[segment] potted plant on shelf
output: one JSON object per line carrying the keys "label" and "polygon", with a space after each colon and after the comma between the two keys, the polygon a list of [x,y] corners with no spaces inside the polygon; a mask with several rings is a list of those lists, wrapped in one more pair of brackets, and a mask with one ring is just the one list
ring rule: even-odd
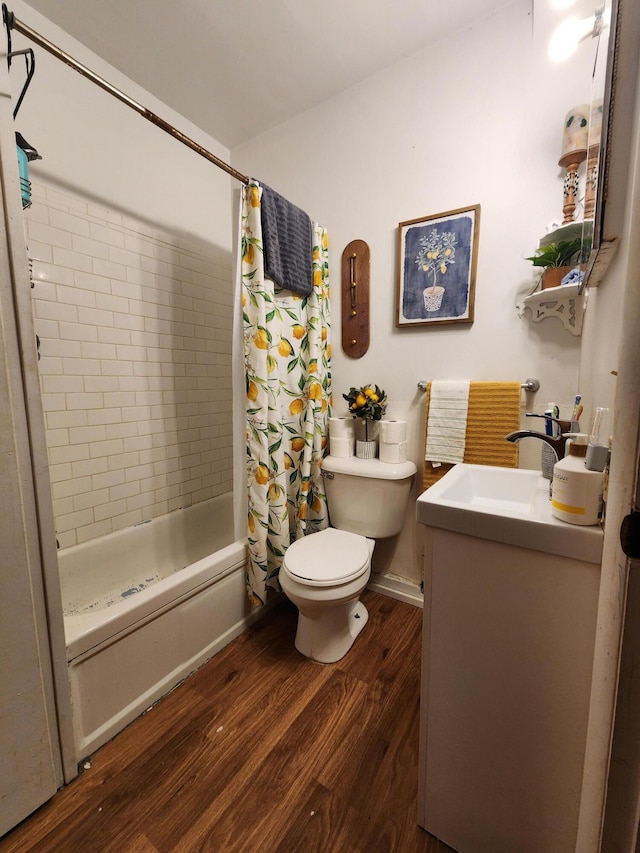
{"label": "potted plant on shelf", "polygon": [[374,438],[369,438],[369,421],[380,421],[385,413],[387,400],[386,393],[375,384],[369,384],[359,388],[351,387],[348,394],[343,394],[343,398],[348,402],[350,415],[355,419],[361,419],[364,425],[365,433],[365,440],[356,439],[356,456],[360,458],[371,459],[376,457],[376,442]]}
{"label": "potted plant on shelf", "polygon": [[561,240],[538,248],[535,255],[526,259],[532,262],[534,266],[544,268],[542,279],[542,289],[559,286],[562,279],[579,263],[582,246],[581,237],[569,240]]}

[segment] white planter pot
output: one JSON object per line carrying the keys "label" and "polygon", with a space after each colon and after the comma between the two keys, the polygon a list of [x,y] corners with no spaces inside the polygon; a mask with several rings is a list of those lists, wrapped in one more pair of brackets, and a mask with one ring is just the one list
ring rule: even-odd
{"label": "white planter pot", "polygon": [[363,459],[372,459],[376,458],[376,454],[377,444],[375,440],[356,440],[356,457]]}

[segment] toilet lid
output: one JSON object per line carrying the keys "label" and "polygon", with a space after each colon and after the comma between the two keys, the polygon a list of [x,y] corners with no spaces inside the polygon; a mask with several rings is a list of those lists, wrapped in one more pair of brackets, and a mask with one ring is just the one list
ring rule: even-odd
{"label": "toilet lid", "polygon": [[287,571],[298,581],[312,585],[325,585],[348,581],[361,575],[368,567],[370,560],[370,550],[366,538],[360,535],[332,528],[328,528],[320,532],[307,536],[296,541],[287,549],[284,560]]}

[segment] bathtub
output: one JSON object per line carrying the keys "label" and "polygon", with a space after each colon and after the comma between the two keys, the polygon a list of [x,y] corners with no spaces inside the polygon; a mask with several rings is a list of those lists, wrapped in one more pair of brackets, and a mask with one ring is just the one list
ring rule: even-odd
{"label": "bathtub", "polygon": [[232,494],[228,494],[58,552],[72,702],[76,758],[78,762],[105,743],[143,711],[244,630],[259,613],[251,610],[245,591],[246,542],[233,540]]}

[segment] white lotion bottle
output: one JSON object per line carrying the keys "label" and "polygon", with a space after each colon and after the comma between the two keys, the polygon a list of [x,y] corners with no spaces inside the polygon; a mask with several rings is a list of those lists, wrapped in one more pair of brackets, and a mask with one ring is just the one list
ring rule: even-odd
{"label": "white lotion bottle", "polygon": [[602,514],[603,473],[586,469],[585,460],[589,438],[585,433],[570,434],[571,441],[567,443],[567,455],[556,463],[553,470],[551,512],[557,518],[568,523],[585,526],[595,525],[600,521]]}

